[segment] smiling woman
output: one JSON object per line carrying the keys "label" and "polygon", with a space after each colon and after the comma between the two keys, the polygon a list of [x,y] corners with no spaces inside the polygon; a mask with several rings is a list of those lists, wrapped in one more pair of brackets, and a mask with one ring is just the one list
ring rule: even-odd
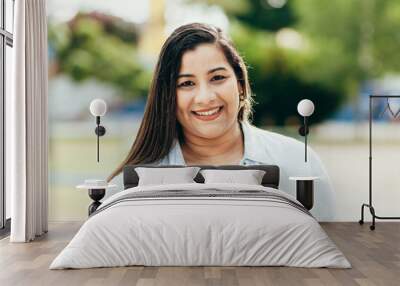
{"label": "smiling woman", "polygon": [[318,219],[326,220],[333,217],[334,196],[331,182],[319,157],[312,149],[308,148],[308,162],[304,163],[304,144],[290,137],[258,128],[249,123],[253,99],[250,91],[246,67],[243,60],[231,42],[218,28],[205,24],[194,23],[179,27],[168,38],[162,48],[155,71],[143,118],[136,138],[126,158],[109,177],[109,181],[121,172],[125,165],[146,164],[163,165],[277,165],[280,169],[279,188],[295,195],[295,184],[288,179],[292,176],[316,176],[320,179],[315,182],[315,205],[312,210]]}
{"label": "smiling woman", "polygon": [[127,157],[108,179],[110,180],[119,173],[126,164],[155,163],[163,164],[169,153],[178,142],[182,147],[182,151],[186,164],[239,164],[244,154],[244,141],[240,123],[248,120],[251,110],[251,97],[245,64],[229,39],[225,37],[220,29],[206,24],[195,23],[182,26],[175,30],[163,45],[155,71],[143,119],[136,139]]}

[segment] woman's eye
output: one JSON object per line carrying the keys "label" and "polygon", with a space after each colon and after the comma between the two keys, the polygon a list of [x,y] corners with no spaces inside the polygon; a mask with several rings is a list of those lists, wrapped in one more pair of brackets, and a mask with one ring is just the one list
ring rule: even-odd
{"label": "woman's eye", "polygon": [[213,79],[210,80],[215,81],[219,81],[225,79],[226,77],[222,75],[217,75],[211,78]]}
{"label": "woman's eye", "polygon": [[183,82],[179,84],[178,83],[178,87],[186,87],[193,86],[194,84],[194,82],[192,81],[187,81]]}

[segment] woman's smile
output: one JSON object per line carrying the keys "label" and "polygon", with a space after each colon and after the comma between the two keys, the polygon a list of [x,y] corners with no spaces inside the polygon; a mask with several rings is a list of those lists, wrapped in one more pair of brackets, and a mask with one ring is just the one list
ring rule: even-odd
{"label": "woman's smile", "polygon": [[191,111],[192,115],[197,119],[204,121],[209,121],[214,120],[220,116],[222,112],[223,108],[223,106],[219,106],[219,107],[208,109],[197,110],[195,111]]}

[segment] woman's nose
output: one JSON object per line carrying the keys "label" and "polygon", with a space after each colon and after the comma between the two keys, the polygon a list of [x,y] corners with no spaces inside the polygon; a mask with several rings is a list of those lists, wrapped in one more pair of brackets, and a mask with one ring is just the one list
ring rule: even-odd
{"label": "woman's nose", "polygon": [[200,87],[196,95],[195,96],[195,102],[197,103],[208,104],[216,99],[216,93],[206,85],[200,85]]}

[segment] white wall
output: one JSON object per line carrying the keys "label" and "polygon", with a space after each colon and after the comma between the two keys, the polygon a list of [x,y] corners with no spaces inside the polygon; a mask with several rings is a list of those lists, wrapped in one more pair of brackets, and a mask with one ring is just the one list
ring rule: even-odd
{"label": "white wall", "polygon": [[[368,165],[369,149],[368,142],[356,143],[320,144],[311,144],[311,146],[320,156],[330,176],[337,194],[336,215],[330,220],[335,221],[356,221],[360,220],[361,205],[363,202],[368,203]],[[373,145],[373,181],[373,204],[377,215],[382,216],[400,216],[400,143],[379,143]],[[371,218],[368,208],[366,212],[365,220],[369,221]],[[315,200],[314,205],[319,203]]]}

